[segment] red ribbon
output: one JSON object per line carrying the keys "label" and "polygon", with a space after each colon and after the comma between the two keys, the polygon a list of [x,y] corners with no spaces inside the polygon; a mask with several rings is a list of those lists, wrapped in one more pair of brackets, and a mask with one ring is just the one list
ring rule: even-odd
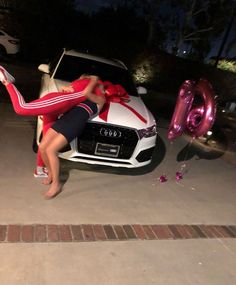
{"label": "red ribbon", "polygon": [[147,120],[140,114],[137,111],[127,104],[124,102],[129,100],[129,96],[126,92],[122,86],[118,85],[109,85],[107,89],[106,87],[105,90],[106,102],[102,110],[99,115],[99,117],[103,120],[107,122],[107,119],[110,107],[110,103],[118,103],[127,108],[128,109],[140,119],[143,123],[147,123]]}

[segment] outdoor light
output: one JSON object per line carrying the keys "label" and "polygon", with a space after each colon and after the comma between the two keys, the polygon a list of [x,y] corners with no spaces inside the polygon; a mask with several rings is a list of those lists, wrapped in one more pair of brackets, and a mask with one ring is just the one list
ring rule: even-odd
{"label": "outdoor light", "polygon": [[205,144],[208,144],[208,142],[213,133],[210,129],[206,134],[205,136],[206,140],[205,139]]}
{"label": "outdoor light", "polygon": [[212,131],[208,131],[207,134],[207,136],[211,136],[213,132]]}
{"label": "outdoor light", "polygon": [[143,62],[138,65],[136,70],[134,74],[135,80],[140,83],[144,83],[149,81],[153,75],[153,69],[151,63],[150,64],[149,60],[144,60]]}

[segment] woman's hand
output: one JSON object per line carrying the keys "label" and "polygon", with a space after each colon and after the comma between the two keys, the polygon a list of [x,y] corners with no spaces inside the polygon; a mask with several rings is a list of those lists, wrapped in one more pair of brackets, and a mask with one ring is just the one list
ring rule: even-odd
{"label": "woman's hand", "polygon": [[83,74],[78,78],[81,79],[95,79],[99,80],[99,77],[95,75]]}
{"label": "woman's hand", "polygon": [[87,74],[83,74],[78,78],[81,79],[89,79],[90,77],[91,76]]}
{"label": "woman's hand", "polygon": [[71,86],[63,86],[61,89],[62,92],[74,92],[74,88]]}

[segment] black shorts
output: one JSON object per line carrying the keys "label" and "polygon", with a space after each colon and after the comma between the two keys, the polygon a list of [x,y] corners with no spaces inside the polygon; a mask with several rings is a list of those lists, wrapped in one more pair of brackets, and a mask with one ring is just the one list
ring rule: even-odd
{"label": "black shorts", "polygon": [[85,101],[78,105],[74,107],[54,123],[51,128],[65,137],[69,143],[75,138],[81,136],[82,133],[85,127],[87,120],[98,111],[97,104],[92,102],[89,100],[85,100]]}

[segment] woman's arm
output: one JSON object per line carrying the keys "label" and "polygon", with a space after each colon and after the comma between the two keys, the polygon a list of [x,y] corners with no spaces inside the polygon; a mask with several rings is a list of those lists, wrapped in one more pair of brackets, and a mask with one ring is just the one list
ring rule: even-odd
{"label": "woman's arm", "polygon": [[88,93],[86,96],[89,100],[99,105],[103,105],[104,104],[106,100],[105,101],[105,96],[99,95],[94,94],[96,93]]}
{"label": "woman's arm", "polygon": [[99,95],[99,96],[94,93],[93,94],[93,90],[97,87],[99,78],[98,76],[91,75],[87,77],[91,78],[89,83],[85,88],[83,91],[83,95],[85,96],[91,101],[97,104],[98,104],[100,110],[102,108],[106,100],[104,95]]}
{"label": "woman's arm", "polygon": [[91,93],[96,86],[99,78],[96,76],[83,74],[83,75],[80,76],[79,79],[76,80],[71,83],[70,85],[62,86],[60,89],[61,92],[66,92],[71,93],[76,92],[76,90],[73,85],[74,82],[77,82],[83,79],[88,79],[88,84],[83,91],[83,95],[86,96],[87,96],[88,93]]}
{"label": "woman's arm", "polygon": [[88,84],[83,91],[82,90],[84,96],[88,96],[89,94],[93,92],[94,88],[96,87],[98,83],[99,77],[94,75],[90,75],[86,77],[83,78],[89,78],[90,80]]}

